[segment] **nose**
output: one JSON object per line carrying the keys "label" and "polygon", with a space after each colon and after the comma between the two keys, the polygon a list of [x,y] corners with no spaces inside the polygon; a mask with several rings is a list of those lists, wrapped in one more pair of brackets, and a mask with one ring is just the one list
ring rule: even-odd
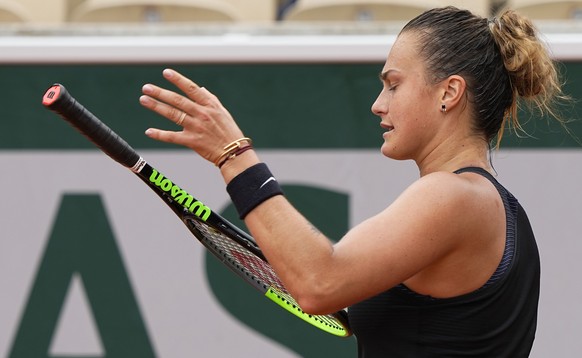
{"label": "nose", "polygon": [[382,90],[372,105],[371,108],[372,113],[373,113],[378,116],[381,116],[387,113],[388,110],[387,101],[385,101],[383,97],[384,90]]}

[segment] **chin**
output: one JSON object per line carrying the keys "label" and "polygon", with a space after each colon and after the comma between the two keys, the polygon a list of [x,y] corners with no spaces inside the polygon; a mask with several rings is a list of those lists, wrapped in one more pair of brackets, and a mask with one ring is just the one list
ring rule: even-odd
{"label": "chin", "polygon": [[381,153],[386,157],[395,160],[405,160],[410,159],[410,158],[397,151],[394,147],[390,146],[386,143],[384,143],[381,148]]}

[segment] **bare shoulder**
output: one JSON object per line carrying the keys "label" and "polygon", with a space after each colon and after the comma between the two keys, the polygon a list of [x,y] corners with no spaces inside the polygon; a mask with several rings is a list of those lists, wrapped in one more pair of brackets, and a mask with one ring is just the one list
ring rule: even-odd
{"label": "bare shoulder", "polygon": [[432,203],[440,206],[453,204],[458,205],[474,203],[475,200],[495,193],[494,188],[490,182],[485,178],[478,174],[472,173],[458,174],[447,172],[435,172],[422,177],[412,184],[403,192],[402,197],[413,202],[425,203],[424,205]]}
{"label": "bare shoulder", "polygon": [[[381,212],[356,226],[335,246],[335,254],[345,260],[343,267],[349,268],[341,273],[347,277],[355,276],[350,283],[352,288],[357,286],[359,294],[368,297],[403,282],[418,292],[443,297],[471,290],[484,280],[475,283],[471,277],[483,267],[494,267],[499,245],[490,238],[502,235],[502,216],[498,215],[501,211],[495,209],[499,204],[499,197],[494,187],[486,178],[474,173],[456,174],[436,171],[419,179],[412,184],[391,204]],[[477,256],[492,259],[484,264],[481,260],[473,260]],[[366,285],[358,286],[358,280],[366,276]],[[458,272],[470,272],[469,276],[458,277]],[[490,270],[484,270],[486,276]]]}
{"label": "bare shoulder", "polygon": [[394,203],[386,210],[401,217],[405,213],[416,213],[417,225],[425,226],[426,229],[439,230],[442,241],[453,244],[457,241],[463,239],[467,233],[476,233],[486,229],[482,223],[493,214],[503,210],[501,199],[495,188],[490,181],[481,175],[474,173],[457,174],[446,172],[435,172],[422,177],[408,187]]}

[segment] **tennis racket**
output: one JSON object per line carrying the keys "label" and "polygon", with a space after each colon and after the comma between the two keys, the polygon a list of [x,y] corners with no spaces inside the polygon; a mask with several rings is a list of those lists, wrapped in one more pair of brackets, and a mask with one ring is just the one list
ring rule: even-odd
{"label": "tennis racket", "polygon": [[59,115],[110,157],[133,172],[170,207],[198,240],[221,262],[229,268],[241,278],[278,305],[294,315],[324,331],[337,336],[346,337],[352,334],[347,322],[347,314],[344,310],[328,315],[311,315],[303,312],[295,300],[287,291],[252,237],[226,220],[176,184],[144,160],[130,145],[73,98],[62,84],[54,84],[45,93],[42,101],[43,105]]}

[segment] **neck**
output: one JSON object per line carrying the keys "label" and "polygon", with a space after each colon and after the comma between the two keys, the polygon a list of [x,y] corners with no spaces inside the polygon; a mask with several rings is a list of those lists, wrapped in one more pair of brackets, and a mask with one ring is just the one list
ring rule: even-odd
{"label": "neck", "polygon": [[442,142],[421,159],[416,161],[420,171],[420,177],[438,171],[452,172],[458,169],[466,167],[479,167],[491,172],[492,168],[490,164],[489,155],[489,147],[483,139],[473,136],[458,140],[450,139]]}

